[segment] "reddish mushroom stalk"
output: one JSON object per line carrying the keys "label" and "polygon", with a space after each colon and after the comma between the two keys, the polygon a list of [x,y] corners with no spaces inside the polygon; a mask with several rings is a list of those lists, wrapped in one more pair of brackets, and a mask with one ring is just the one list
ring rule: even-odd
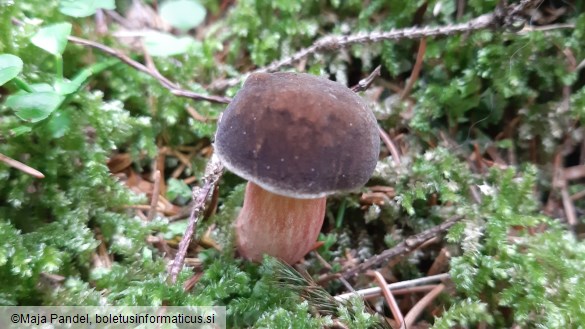
{"label": "reddish mushroom stalk", "polygon": [[238,250],[243,257],[255,261],[261,261],[264,254],[268,254],[291,264],[296,263],[314,247],[316,241],[323,223],[326,207],[326,197],[314,199],[299,199],[278,195],[270,192],[249,181],[246,188],[244,204],[235,224],[237,238]]}

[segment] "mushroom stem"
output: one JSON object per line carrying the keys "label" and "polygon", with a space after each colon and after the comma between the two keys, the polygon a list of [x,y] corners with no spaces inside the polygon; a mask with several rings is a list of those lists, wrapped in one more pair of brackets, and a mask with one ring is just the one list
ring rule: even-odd
{"label": "mushroom stem", "polygon": [[243,257],[260,263],[264,254],[270,255],[290,264],[296,263],[311,250],[314,246],[322,226],[326,208],[326,197],[314,199],[299,199],[278,195],[270,192],[251,182],[248,182],[245,194],[244,204],[235,224],[237,239],[238,250]]}

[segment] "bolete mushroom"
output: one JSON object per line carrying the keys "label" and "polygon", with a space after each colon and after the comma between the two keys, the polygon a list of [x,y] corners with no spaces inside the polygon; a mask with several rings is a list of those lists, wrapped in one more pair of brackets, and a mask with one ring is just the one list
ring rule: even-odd
{"label": "bolete mushroom", "polygon": [[335,192],[352,190],[363,186],[372,174],[379,154],[379,139],[375,117],[358,95],[339,83],[307,74],[289,73],[257,73],[249,76],[244,85],[226,109],[219,123],[215,138],[215,152],[226,168],[248,181],[244,203],[235,224],[238,250],[242,256],[254,261],[261,261],[264,254],[276,257],[290,264],[296,263],[314,247],[325,216],[326,196]]}

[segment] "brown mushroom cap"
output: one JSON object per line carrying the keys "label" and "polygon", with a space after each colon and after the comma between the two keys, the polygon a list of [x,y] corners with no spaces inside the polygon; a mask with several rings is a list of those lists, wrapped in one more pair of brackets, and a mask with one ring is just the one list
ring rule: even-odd
{"label": "brown mushroom cap", "polygon": [[376,119],[358,95],[339,83],[307,74],[289,73],[257,73],[249,76],[244,85],[225,111],[219,123],[215,139],[215,150],[220,159],[229,170],[273,193],[295,198],[318,198],[334,192],[354,189],[363,186],[372,174],[379,156],[379,141]]}

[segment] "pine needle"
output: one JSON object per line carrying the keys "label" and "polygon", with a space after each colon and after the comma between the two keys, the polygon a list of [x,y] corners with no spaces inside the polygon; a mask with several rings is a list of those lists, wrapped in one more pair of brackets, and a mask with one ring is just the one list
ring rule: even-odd
{"label": "pine needle", "polygon": [[[353,318],[354,309],[351,304],[357,302],[364,303],[363,299],[358,297],[342,301],[338,301],[322,287],[315,282],[307,273],[301,273],[296,270],[287,264],[273,257],[265,257],[264,261],[264,265],[272,270],[274,274],[274,284],[284,289],[289,289],[299,295],[302,299],[307,301],[311,307],[318,313],[322,315],[330,315],[336,317],[340,316],[339,310],[345,308]],[[388,323],[378,314],[365,305],[365,309],[377,319],[376,324],[371,328],[382,329],[391,329]]]}

